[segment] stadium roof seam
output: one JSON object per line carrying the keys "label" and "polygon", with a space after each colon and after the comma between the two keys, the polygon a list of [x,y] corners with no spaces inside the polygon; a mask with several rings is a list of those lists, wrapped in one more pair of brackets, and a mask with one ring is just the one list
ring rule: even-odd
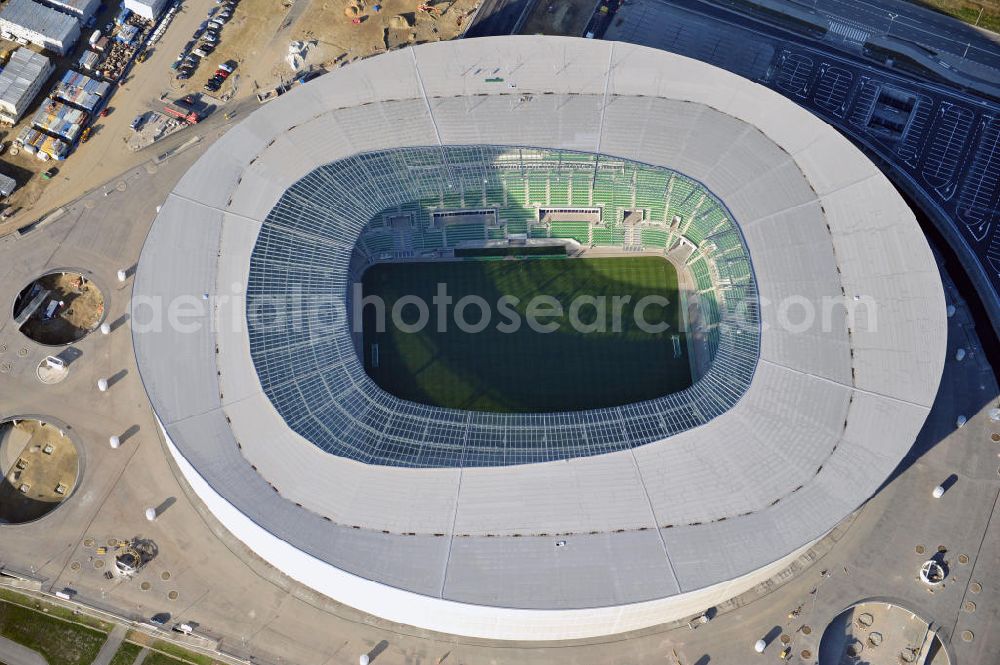
{"label": "stadium roof seam", "polygon": [[[862,388],[852,384],[847,384],[825,376],[814,373],[796,369],[775,361],[761,356],[758,361],[796,374],[814,378],[822,382],[830,383],[859,393],[915,407],[929,411],[930,405],[922,404],[901,398]],[[855,348],[854,344],[850,344],[852,352]]]}
{"label": "stadium roof seam", "polygon": [[[656,531],[669,572],[674,583],[679,590],[683,588],[678,578],[670,556],[668,547],[661,528],[643,473],[636,457],[636,451],[634,447],[630,447],[629,450],[630,455],[636,475],[652,520],[652,528]],[[619,413],[619,418],[622,423],[624,431],[624,424]]]}
{"label": "stadium roof seam", "polygon": [[[459,509],[464,471],[465,466],[459,466],[457,484],[451,524],[449,529],[448,546],[445,558],[439,595],[440,598],[444,599],[454,541]],[[426,437],[426,426],[424,433],[422,440]],[[467,433],[465,437],[467,440]]]}
{"label": "stadium roof seam", "polygon": [[421,92],[421,97],[424,103],[432,126],[434,131],[435,137],[439,146],[443,145],[439,129],[421,76],[419,63],[417,62],[415,50],[409,49],[416,80]]}
{"label": "stadium roof seam", "polygon": [[604,133],[604,125],[608,103],[609,91],[611,80],[611,75],[613,68],[613,59],[615,47],[615,42],[610,42],[610,46],[608,50],[608,62],[607,67],[604,73],[605,82],[601,107],[601,113],[598,126],[596,147],[594,152],[599,155],[601,154],[601,145]]}

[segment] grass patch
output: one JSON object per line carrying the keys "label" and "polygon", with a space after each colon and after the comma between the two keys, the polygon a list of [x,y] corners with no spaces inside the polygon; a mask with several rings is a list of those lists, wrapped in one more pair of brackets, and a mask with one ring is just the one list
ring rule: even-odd
{"label": "grass patch", "polygon": [[956,18],[971,25],[976,25],[978,20],[978,27],[1000,33],[1000,0],[982,0],[978,1],[966,0],[909,0],[912,2],[927,7]]}
{"label": "grass patch", "polygon": [[32,597],[0,587],[0,600],[27,607],[44,612],[47,616],[53,616],[73,622],[83,624],[101,632],[108,633],[114,628],[113,624],[84,614],[75,612],[62,606],[42,601]]}
{"label": "grass patch", "polygon": [[146,665],[185,665],[185,661],[154,651],[150,651],[143,662]]}
{"label": "grass patch", "polygon": [[[363,345],[365,370],[386,391],[415,402],[461,409],[500,412],[551,412],[607,407],[655,398],[686,388],[691,382],[690,366],[681,322],[676,269],[662,257],[643,256],[587,259],[435,262],[375,264],[363,276],[364,293],[379,295],[385,302],[386,324],[384,333],[376,330],[376,308],[365,307]],[[419,332],[405,332],[392,324],[393,303],[407,295],[417,295],[429,308],[428,324]],[[455,323],[455,305],[464,296],[480,296],[489,305],[491,320],[481,332],[461,331]],[[541,332],[528,325],[527,306],[535,296],[552,296],[563,308],[563,316],[536,320],[559,324],[555,332]],[[669,305],[650,304],[642,313],[646,323],[669,325],[663,332],[643,331],[636,322],[635,304],[646,295],[666,296]],[[592,296],[607,303],[603,317],[592,303],[577,309],[577,321],[592,326],[603,320],[605,329],[581,330],[570,317],[571,303],[580,296]],[[453,300],[447,311],[447,330],[438,330],[437,308],[431,300],[442,282]],[[502,296],[518,298],[513,307],[522,322],[512,332],[498,326],[513,319],[497,303]],[[475,324],[480,321],[481,309],[474,304],[465,309],[464,321]],[[400,311],[406,325],[418,320],[417,308],[410,305]],[[631,298],[621,309],[620,326],[615,326],[614,297]],[[675,355],[672,338],[678,336],[680,355]]]}
{"label": "grass patch", "polygon": [[[0,635],[42,654],[50,665],[89,665],[96,657],[107,638],[107,633],[61,619],[51,615],[2,600],[0,604]],[[73,616],[73,621],[80,617]]]}
{"label": "grass patch", "polygon": [[152,665],[178,665],[178,661],[189,663],[195,665],[210,665],[214,662],[212,658],[208,656],[192,652],[188,650],[169,642],[158,640],[150,648],[161,651],[168,655],[160,654],[155,651],[149,653],[144,661],[144,665],[149,665],[153,656],[158,656],[160,659],[152,661]]}
{"label": "grass patch", "polygon": [[141,651],[143,647],[137,644],[126,641],[122,643],[112,659],[110,665],[131,665]]}

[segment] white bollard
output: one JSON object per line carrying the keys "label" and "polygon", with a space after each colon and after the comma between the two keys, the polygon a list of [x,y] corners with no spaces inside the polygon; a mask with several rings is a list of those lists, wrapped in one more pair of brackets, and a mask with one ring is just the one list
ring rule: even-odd
{"label": "white bollard", "polygon": [[102,334],[106,335],[110,334],[111,330],[111,327],[109,323],[105,322],[100,325],[100,330]]}
{"label": "white bollard", "polygon": [[359,658],[359,665],[369,665],[370,661],[370,658],[368,654],[362,654]]}
{"label": "white bollard", "polygon": [[145,518],[150,522],[154,521],[157,517],[157,513],[155,508],[151,507],[145,510]]}
{"label": "white bollard", "polygon": [[942,485],[938,485],[933,489],[932,496],[936,499],[940,498],[945,494],[945,489]]}
{"label": "white bollard", "polygon": [[756,653],[763,653],[766,648],[767,644],[764,639],[759,639],[754,645],[754,649]]}
{"label": "white bollard", "polygon": [[966,352],[964,348],[959,348],[956,352],[955,358],[957,361],[961,361],[965,358],[966,354]]}
{"label": "white bollard", "polygon": [[97,382],[97,386],[99,391],[104,392],[108,390],[109,385],[108,380],[104,378],[100,378]]}
{"label": "white bollard", "polygon": [[120,440],[118,436],[110,436],[109,439],[109,444],[112,449],[118,449],[120,446]]}
{"label": "white bollard", "polygon": [[117,271],[117,278],[119,282],[125,282],[127,278],[127,274],[126,270],[122,269],[121,269]]}

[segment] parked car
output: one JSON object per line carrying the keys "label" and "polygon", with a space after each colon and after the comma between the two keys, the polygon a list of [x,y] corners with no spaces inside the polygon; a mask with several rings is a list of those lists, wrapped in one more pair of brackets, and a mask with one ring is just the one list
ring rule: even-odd
{"label": "parked car", "polygon": [[203,40],[208,43],[213,45],[218,44],[219,38],[217,33],[208,32],[204,35]]}
{"label": "parked car", "polygon": [[208,23],[207,29],[216,32],[222,29],[223,23],[216,19],[214,19]]}
{"label": "parked car", "polygon": [[231,73],[223,69],[219,69],[215,72],[215,76],[212,78],[218,78],[221,80],[225,80]]}
{"label": "parked car", "polygon": [[146,113],[141,113],[133,120],[130,126],[133,131],[139,131],[142,127],[145,121]]}
{"label": "parked car", "polygon": [[229,60],[219,65],[218,68],[219,70],[224,71],[228,73],[232,73],[235,69],[236,65],[235,61]]}
{"label": "parked car", "polygon": [[190,79],[192,75],[192,71],[181,71],[176,75],[176,79],[181,80],[185,80]]}

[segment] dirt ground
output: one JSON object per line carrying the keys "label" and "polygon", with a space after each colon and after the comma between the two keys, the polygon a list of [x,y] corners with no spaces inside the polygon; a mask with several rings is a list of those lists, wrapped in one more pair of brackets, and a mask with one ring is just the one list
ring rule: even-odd
{"label": "dirt ground", "polygon": [[536,5],[522,27],[521,34],[539,34],[581,37],[595,9],[596,5],[595,0],[541,0]]}
{"label": "dirt ground", "polygon": [[[37,281],[43,287],[52,291],[49,297],[23,325],[21,331],[30,338],[41,343],[53,345],[66,344],[81,338],[98,326],[104,313],[104,296],[93,283],[74,273],[49,274]],[[63,301],[63,305],[56,316],[48,320],[42,318],[48,303],[53,300]]]}
{"label": "dirt ground", "polygon": [[[89,143],[77,146],[64,163],[42,162],[22,151],[15,157],[6,152],[0,159],[0,171],[17,179],[19,188],[6,203],[12,218],[0,221],[0,235],[9,233],[149,158],[148,151],[139,150],[129,125],[138,113],[162,110],[162,98],[174,99],[196,91],[204,101],[219,106],[232,99],[245,99],[290,81],[295,71],[286,61],[290,42],[305,42],[304,59],[298,63],[297,72],[326,70],[400,46],[454,38],[462,33],[480,0],[431,1],[433,12],[418,11],[419,0],[384,0],[376,12],[374,0],[240,0],[231,20],[223,28],[218,48],[202,62],[190,80],[177,81],[170,65],[210,10],[218,8],[212,0],[184,0],[182,9],[144,63],[138,64],[109,102],[113,113],[95,122]],[[208,97],[202,88],[219,64],[233,59],[238,66],[219,91]],[[72,65],[86,42],[85,38],[70,57],[57,59],[60,67],[40,93],[43,97],[68,65]],[[0,131],[0,139],[8,144],[31,118],[38,104],[38,99],[18,127]],[[43,180],[38,174],[53,166],[59,172],[50,180]],[[108,2],[109,8],[99,21],[99,26],[111,18],[113,6]],[[353,3],[360,23],[354,25],[355,12],[347,8]]]}
{"label": "dirt ground", "polygon": [[[18,48],[25,48],[45,54],[55,66],[54,72],[40,90],[28,110],[15,127],[6,127],[0,134],[0,139],[7,148],[0,160],[0,172],[15,179],[19,189],[4,203],[13,210],[28,208],[37,203],[52,183],[39,177],[41,173],[54,166],[58,169],[62,163],[41,160],[25,151],[13,156],[10,151],[11,144],[23,127],[31,125],[31,121],[41,102],[69,68],[81,71],[76,65],[81,53],[88,48],[88,38],[93,29],[83,29],[78,43],[65,56],[58,56],[33,44],[23,47],[13,41],[0,39],[0,50],[11,52]],[[103,26],[113,20],[118,11],[117,3],[105,2],[104,10],[96,15],[97,26]],[[99,119],[92,125],[91,136],[95,137],[102,132],[104,121]]]}
{"label": "dirt ground", "polygon": [[[72,493],[79,470],[77,450],[71,440],[63,436],[56,427],[33,420],[22,420],[15,425],[9,422],[0,425],[0,448],[4,448],[0,459],[3,463],[5,474],[0,486],[0,522],[21,523],[39,518],[50,511]],[[20,490],[25,485],[29,486],[26,492]]]}
{"label": "dirt ground", "polygon": [[298,72],[330,68],[405,45],[453,38],[460,34],[464,25],[477,5],[477,0],[429,3],[434,8],[429,12],[419,11],[417,0],[388,0],[378,3],[368,0],[300,0],[293,4],[286,2],[276,11],[274,0],[241,0],[232,19],[222,31],[220,45],[190,80],[184,82],[184,91],[199,91],[219,63],[234,59],[240,66],[217,94],[223,98],[247,96],[291,80],[295,72],[287,61],[289,43],[297,41],[305,43],[304,57],[297,67]]}

